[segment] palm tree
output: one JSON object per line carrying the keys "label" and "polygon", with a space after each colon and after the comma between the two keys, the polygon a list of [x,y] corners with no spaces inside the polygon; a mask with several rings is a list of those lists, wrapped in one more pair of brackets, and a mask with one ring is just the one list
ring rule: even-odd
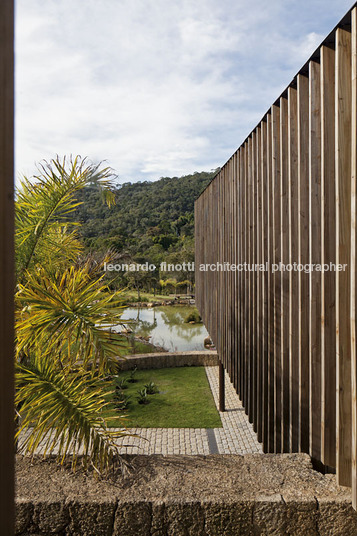
{"label": "palm tree", "polygon": [[103,392],[105,376],[116,370],[115,356],[120,352],[120,337],[110,332],[107,326],[120,323],[121,302],[106,286],[101,266],[87,261],[77,261],[82,248],[76,229],[77,224],[69,221],[68,217],[78,205],[76,193],[94,180],[102,190],[108,204],[114,202],[111,190],[111,169],[94,165],[79,157],[68,160],[57,158],[39,165],[39,174],[31,180],[24,178],[17,192],[16,211],[16,267],[17,287],[15,299],[16,309],[16,400],[19,423],[17,434],[18,444],[21,451],[32,453],[41,445],[47,454],[56,451],[62,461],[70,453],[75,467],[79,454],[84,465],[90,464],[99,471],[106,469],[118,458],[117,438],[126,435],[125,431],[114,433],[109,427],[112,416]]}

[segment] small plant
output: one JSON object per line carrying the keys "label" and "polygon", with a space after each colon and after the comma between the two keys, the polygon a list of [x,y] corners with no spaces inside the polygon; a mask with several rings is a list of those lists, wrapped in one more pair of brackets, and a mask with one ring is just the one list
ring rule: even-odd
{"label": "small plant", "polygon": [[137,391],[138,394],[137,399],[139,404],[149,404],[148,395],[146,388],[143,389]]}
{"label": "small plant", "polygon": [[116,389],[119,388],[120,390],[124,390],[128,388],[127,381],[128,380],[124,378],[117,381]]}
{"label": "small plant", "polygon": [[135,365],[135,368],[130,372],[130,376],[128,380],[129,383],[136,383],[138,381],[135,377],[137,371],[137,367]]}
{"label": "small plant", "polygon": [[146,390],[148,395],[152,395],[157,393],[158,391],[158,389],[155,383],[153,382],[149,382],[148,384],[144,385],[144,386]]}
{"label": "small plant", "polygon": [[128,395],[124,394],[118,386],[116,386],[114,397],[114,404],[117,409],[121,409],[122,410],[127,409],[130,403],[130,395]]}

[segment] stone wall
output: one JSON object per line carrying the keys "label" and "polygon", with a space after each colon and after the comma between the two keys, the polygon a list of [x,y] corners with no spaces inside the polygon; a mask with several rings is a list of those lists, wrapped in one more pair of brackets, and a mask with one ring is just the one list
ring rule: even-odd
{"label": "stone wall", "polygon": [[130,370],[136,367],[139,369],[156,369],[168,367],[197,366],[211,366],[218,365],[218,357],[216,351],[198,351],[194,352],[170,352],[142,354],[131,355],[124,358],[118,358],[121,370]]}
{"label": "stone wall", "polygon": [[350,489],[338,487],[334,475],[323,475],[313,470],[309,457],[303,453],[281,455],[211,456],[134,456],[126,458],[132,465],[130,473],[124,477],[119,471],[107,479],[100,479],[89,473],[80,472],[72,473],[69,468],[59,468],[53,459],[29,459],[17,457],[17,511],[16,536],[250,536],[266,535],[285,536],[355,536],[357,532],[357,515],[351,506]]}

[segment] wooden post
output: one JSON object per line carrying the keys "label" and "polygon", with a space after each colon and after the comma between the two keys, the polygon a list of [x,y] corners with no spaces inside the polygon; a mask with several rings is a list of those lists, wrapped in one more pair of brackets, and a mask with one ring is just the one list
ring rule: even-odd
{"label": "wooden post", "polygon": [[224,369],[223,365],[220,361],[219,364],[219,411],[224,412],[225,410],[225,386]]}
{"label": "wooden post", "polygon": [[[290,446],[291,452],[297,452],[299,449],[299,374],[299,303],[298,297],[299,293],[299,277],[297,271],[291,271],[289,279],[289,355],[290,393],[289,401],[290,407]],[[289,242],[289,261],[292,265],[298,258],[299,251],[298,244],[298,223],[299,219],[298,208],[299,191],[298,190],[298,134],[297,111],[297,89],[289,87],[288,92],[288,177],[289,215],[289,227],[290,231]]]}
{"label": "wooden post", "polygon": [[[289,330],[289,309],[290,305],[289,296],[290,271],[282,271],[280,278],[281,282],[280,293],[281,336],[281,417],[282,421],[281,432],[281,452],[290,452],[290,378],[289,347],[290,343]],[[290,222],[289,217],[289,185],[288,176],[289,170],[288,137],[288,100],[285,98],[280,98],[280,206],[280,250],[281,260],[286,266],[289,262],[289,251],[290,243],[289,226]]]}
{"label": "wooden post", "polygon": [[14,70],[13,31],[14,11],[13,0],[1,0],[0,5],[0,154],[0,431],[1,435],[0,448],[0,534],[8,536],[14,534],[14,456],[13,369],[14,349],[13,314],[14,267],[13,250],[14,223],[13,206],[13,177],[14,133],[13,118]]}
{"label": "wooden post", "polygon": [[357,8],[354,8],[352,12],[352,110],[351,165],[352,166],[351,173],[351,368],[351,377],[352,381],[351,385],[352,391],[352,504],[355,509],[357,508],[357,365],[356,342],[356,237],[356,210],[357,190],[356,186],[357,174]]}
{"label": "wooden post", "polygon": [[[297,104],[298,126],[298,263],[303,265],[309,262],[309,195],[308,181],[309,173],[309,79],[299,73],[297,80]],[[308,274],[300,271],[298,282],[299,315],[298,319],[299,345],[298,351],[299,369],[299,422],[300,426],[299,437],[299,447],[302,452],[309,453],[309,327],[309,281]]]}
{"label": "wooden post", "polygon": [[337,404],[336,419],[337,448],[336,455],[336,468],[337,480],[340,485],[351,486],[352,413],[351,394],[351,350],[350,301],[351,297],[350,278],[351,244],[351,139],[352,125],[351,121],[352,109],[352,74],[351,33],[339,27],[336,32],[335,115],[335,161],[336,191],[336,264],[346,265],[345,271],[336,271],[336,353],[337,357],[336,374]]}
{"label": "wooden post", "polygon": [[[335,50],[322,45],[321,50],[321,260],[322,264],[326,263],[335,262],[336,248],[335,184]],[[322,378],[321,387],[321,459],[324,464],[332,467],[336,466],[336,336],[335,283],[336,277],[333,271],[321,272],[321,360],[322,364],[321,371]]]}
{"label": "wooden post", "polygon": [[[309,65],[309,263],[321,264],[321,100],[320,63],[311,61]],[[321,454],[321,320],[321,272],[313,270],[309,275],[309,367],[310,373],[309,377],[310,423],[310,454],[312,458],[320,460]]]}

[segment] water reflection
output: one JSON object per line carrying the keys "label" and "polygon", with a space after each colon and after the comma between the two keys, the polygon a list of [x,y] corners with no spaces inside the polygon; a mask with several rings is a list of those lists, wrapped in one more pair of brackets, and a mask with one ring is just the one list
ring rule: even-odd
{"label": "water reflection", "polygon": [[136,336],[143,337],[150,337],[150,342],[154,344],[162,347],[169,351],[181,351],[204,350],[204,339],[209,335],[203,324],[191,324],[183,322],[187,316],[195,308],[188,306],[162,306],[164,307],[144,308],[126,308],[123,313],[122,320],[130,320],[134,321],[130,326],[133,330]]}

